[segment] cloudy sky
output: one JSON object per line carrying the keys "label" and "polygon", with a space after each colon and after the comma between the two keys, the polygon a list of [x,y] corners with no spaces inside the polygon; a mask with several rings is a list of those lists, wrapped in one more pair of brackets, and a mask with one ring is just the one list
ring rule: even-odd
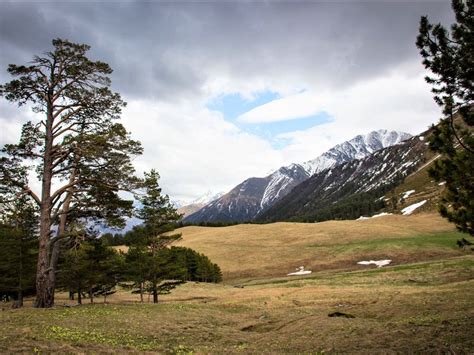
{"label": "cloudy sky", "polygon": [[[23,64],[51,48],[51,39],[59,37],[91,45],[90,57],[108,62],[115,71],[112,75],[113,87],[129,103],[122,116],[124,125],[144,144],[145,154],[135,162],[138,170],[159,169],[163,189],[175,200],[191,200],[209,191],[226,191],[249,176],[263,176],[282,165],[312,159],[335,144],[375,129],[395,129],[417,134],[436,121],[440,113],[423,78],[425,74],[415,43],[420,15],[428,15],[432,21],[448,24],[454,21],[448,0],[350,1],[183,1],[171,2],[149,1],[0,1],[0,83],[11,80],[6,71],[8,63]],[[1,144],[16,142],[23,121],[39,118],[27,110],[21,110],[0,98]]]}

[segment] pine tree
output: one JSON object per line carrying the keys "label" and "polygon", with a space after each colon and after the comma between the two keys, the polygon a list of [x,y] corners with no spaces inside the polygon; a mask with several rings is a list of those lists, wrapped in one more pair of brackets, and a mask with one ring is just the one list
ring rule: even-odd
{"label": "pine tree", "polygon": [[87,292],[91,303],[93,303],[95,296],[103,296],[105,304],[107,296],[115,292],[114,288],[124,272],[125,266],[122,256],[118,254],[115,250],[107,246],[98,238],[93,238],[85,241],[66,251],[64,259],[60,266],[59,284],[64,288],[78,294],[78,303],[82,304],[82,294]]}
{"label": "pine tree", "polygon": [[438,181],[446,181],[446,187],[439,207],[441,214],[455,224],[460,231],[474,235],[474,112],[473,103],[474,95],[473,91],[474,71],[474,7],[473,0],[452,0],[452,7],[455,13],[456,21],[449,31],[440,24],[432,25],[426,16],[421,18],[418,38],[416,43],[422,57],[424,66],[432,73],[425,80],[433,86],[434,99],[443,109],[444,117],[433,130],[433,134],[430,140],[430,148],[441,155],[440,159],[436,160],[434,166],[429,173]]}
{"label": "pine tree", "polygon": [[153,295],[153,302],[157,304],[158,300],[159,289],[158,285],[164,279],[167,274],[166,265],[167,262],[166,253],[163,249],[172,242],[180,238],[180,235],[170,235],[169,233],[175,229],[177,221],[182,217],[170,203],[168,195],[163,195],[159,183],[160,176],[157,171],[152,169],[149,173],[145,173],[142,187],[143,193],[137,196],[142,206],[137,210],[137,217],[144,221],[143,226],[146,234],[144,240],[137,242],[147,246],[147,253],[146,258],[147,266],[146,280],[151,284],[149,288]]}
{"label": "pine tree", "polygon": [[[39,251],[36,276],[36,307],[51,307],[54,303],[56,265],[62,240],[67,237],[67,225],[83,217],[104,221],[111,225],[123,224],[122,216],[132,212],[132,202],[122,199],[117,192],[121,190],[131,190],[137,182],[131,162],[132,157],[142,152],[139,142],[131,140],[125,128],[117,122],[125,103],[118,94],[109,89],[112,70],[105,62],[93,61],[85,56],[90,46],[56,38],[52,43],[54,49],[43,56],[35,56],[29,66],[9,64],[8,72],[16,78],[0,87],[0,96],[21,106],[29,104],[42,120],[36,123],[29,122],[24,125],[19,143],[7,145],[2,150],[3,155],[0,159],[0,181],[2,185],[1,194],[10,196],[24,194],[36,202],[39,209]],[[42,191],[38,194],[32,190],[28,177],[28,171],[37,171]],[[52,228],[53,224],[57,226],[56,233]],[[52,182],[62,182],[59,186]]]}
{"label": "pine tree", "polygon": [[16,300],[15,307],[23,307],[23,297],[25,292],[31,292],[34,290],[35,272],[35,260],[37,253],[37,219],[35,206],[24,196],[18,199],[9,203],[4,203],[1,208],[0,235],[0,296],[13,296]]}

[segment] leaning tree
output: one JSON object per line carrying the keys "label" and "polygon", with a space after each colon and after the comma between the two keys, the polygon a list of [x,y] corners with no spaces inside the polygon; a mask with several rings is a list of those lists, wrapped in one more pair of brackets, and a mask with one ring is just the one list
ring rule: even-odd
{"label": "leaning tree", "polygon": [[425,80],[432,85],[435,100],[443,109],[444,118],[433,129],[433,134],[430,140],[430,148],[440,154],[441,158],[436,161],[430,173],[436,180],[446,182],[446,188],[441,200],[440,209],[441,214],[455,224],[459,230],[474,235],[474,94],[473,90],[474,82],[474,0],[452,0],[452,6],[457,21],[451,26],[450,31],[440,24],[431,24],[426,16],[421,18],[418,38],[416,43],[423,58],[423,64],[431,73]]}
{"label": "leaning tree", "polygon": [[[1,198],[14,198],[19,195],[28,195],[39,206],[39,250],[36,277],[36,307],[51,307],[54,303],[54,294],[59,245],[68,235],[68,221],[80,219],[97,219],[116,226],[123,223],[122,217],[132,211],[132,201],[125,200],[118,195],[120,191],[133,189],[137,182],[130,159],[143,152],[140,143],[131,139],[123,126],[117,121],[125,104],[118,93],[110,91],[112,70],[107,63],[90,60],[85,53],[91,48],[84,44],[78,44],[56,38],[52,41],[53,50],[35,58],[27,65],[9,65],[8,72],[16,78],[0,87],[0,95],[19,106],[28,105],[40,117],[38,121],[25,123],[19,143],[6,145],[2,150],[0,170]],[[36,172],[41,187],[39,193],[35,192],[29,177],[32,171]]]}

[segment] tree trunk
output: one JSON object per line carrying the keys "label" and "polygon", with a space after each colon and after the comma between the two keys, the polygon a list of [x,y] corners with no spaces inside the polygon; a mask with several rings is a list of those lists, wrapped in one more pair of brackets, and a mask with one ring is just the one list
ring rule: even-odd
{"label": "tree trunk", "polygon": [[94,303],[93,296],[93,292],[92,287],[90,290],[89,288],[89,293],[90,303],[92,304]]}
{"label": "tree trunk", "polygon": [[39,245],[36,279],[36,298],[34,306],[38,308],[48,308],[54,305],[55,272],[54,265],[50,265],[51,241],[50,243],[51,229],[51,210],[52,206],[51,195],[52,169],[53,159],[52,160],[53,139],[53,135],[52,131],[53,123],[52,105],[49,101],[47,109],[47,114],[44,151],[43,165],[42,188],[40,210],[40,222]]}
{"label": "tree trunk", "polygon": [[69,300],[74,300],[74,291],[73,290],[69,290]]}
{"label": "tree trunk", "polygon": [[154,284],[153,287],[153,303],[158,303],[158,293],[156,284]]}
{"label": "tree trunk", "polygon": [[77,292],[78,294],[78,304],[82,304],[82,293],[81,288],[78,288]]}
{"label": "tree trunk", "polygon": [[19,255],[18,276],[18,286],[17,301],[18,307],[22,307],[23,305],[23,245],[24,247],[23,240],[23,236],[21,236],[20,242]]}
{"label": "tree trunk", "polygon": [[143,287],[144,289],[143,285],[143,282],[140,282],[140,302],[143,303]]}
{"label": "tree trunk", "polygon": [[18,308],[23,307],[23,292],[21,288],[18,292],[17,307]]}

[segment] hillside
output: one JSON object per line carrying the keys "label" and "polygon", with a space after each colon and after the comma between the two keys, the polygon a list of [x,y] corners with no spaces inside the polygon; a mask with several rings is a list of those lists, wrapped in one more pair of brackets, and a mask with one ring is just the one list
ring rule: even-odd
{"label": "hillside", "polygon": [[333,219],[355,219],[363,215],[371,215],[386,207],[387,203],[385,195],[399,185],[403,183],[405,178],[428,162],[431,156],[425,141],[426,131],[424,134],[411,138],[393,146],[380,150],[360,160],[354,160],[323,171],[313,176],[296,187],[287,195],[270,208],[257,216],[256,220],[261,222],[284,221],[319,221]]}
{"label": "hillside", "polygon": [[456,245],[456,240],[460,238],[453,225],[436,214],[419,214],[411,216],[396,215],[356,221],[330,221],[318,223],[275,223],[262,225],[244,224],[222,228],[189,226],[178,230],[183,236],[177,245],[189,247],[203,253],[221,266],[226,281],[239,279],[283,276],[302,265],[314,271],[333,269],[355,270],[361,268],[355,262],[362,260],[392,259],[395,265],[447,256],[463,255]]}

